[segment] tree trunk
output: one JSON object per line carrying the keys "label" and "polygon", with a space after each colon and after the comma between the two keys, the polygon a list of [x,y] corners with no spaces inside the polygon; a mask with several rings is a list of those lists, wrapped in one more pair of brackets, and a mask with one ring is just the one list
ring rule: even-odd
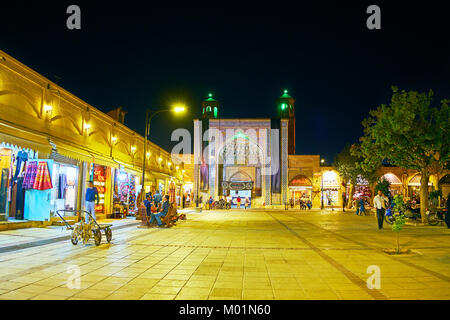
{"label": "tree trunk", "polygon": [[355,188],[353,183],[351,183],[350,188],[350,190],[347,201],[347,208],[350,209],[351,209],[351,208],[353,197],[354,192]]}
{"label": "tree trunk", "polygon": [[397,254],[401,253],[400,252],[399,237],[399,231],[397,231]]}
{"label": "tree trunk", "polygon": [[424,169],[421,173],[421,177],[420,198],[420,210],[422,222],[423,223],[425,224],[426,220],[426,210],[428,207],[428,197],[429,199],[428,185],[430,176],[429,175],[428,170]]}

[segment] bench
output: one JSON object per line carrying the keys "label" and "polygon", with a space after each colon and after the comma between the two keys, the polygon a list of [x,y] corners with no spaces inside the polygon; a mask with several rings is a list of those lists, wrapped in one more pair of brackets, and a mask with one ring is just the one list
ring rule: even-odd
{"label": "bench", "polygon": [[173,218],[177,216],[177,211],[175,207],[171,204],[167,213],[166,216],[161,218],[161,222],[167,226],[165,227],[172,227],[175,223],[174,219]]}

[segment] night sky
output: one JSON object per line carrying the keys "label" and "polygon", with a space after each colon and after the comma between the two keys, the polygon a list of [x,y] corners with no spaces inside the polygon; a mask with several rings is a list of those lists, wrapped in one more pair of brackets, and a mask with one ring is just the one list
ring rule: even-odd
{"label": "night sky", "polygon": [[[275,1],[270,6],[264,2],[210,2],[206,4],[163,2],[159,4],[148,2],[59,1],[54,3],[46,1],[22,2],[18,4],[2,3],[0,14],[0,48],[20,61],[104,112],[122,106],[127,109],[126,125],[143,135],[145,108],[159,109],[174,101],[184,101],[191,109],[189,115],[175,120],[170,114],[159,115],[153,120],[150,139],[170,151],[170,133],[176,128],[183,127],[192,130],[192,119],[201,116],[200,104],[210,91],[221,103],[220,118],[276,117],[275,101],[286,88],[296,100],[297,136],[297,154],[320,154],[330,162],[346,144],[355,142],[362,134],[361,122],[370,110],[383,103],[389,103],[392,84],[404,89],[426,91],[434,89],[437,104],[441,98],[450,98],[450,1],[386,1],[311,1],[307,3]],[[82,31],[69,31],[66,27],[66,7],[71,4],[80,5],[82,12]],[[366,8],[372,4],[380,5],[382,12],[382,30],[368,30],[366,26]]]}

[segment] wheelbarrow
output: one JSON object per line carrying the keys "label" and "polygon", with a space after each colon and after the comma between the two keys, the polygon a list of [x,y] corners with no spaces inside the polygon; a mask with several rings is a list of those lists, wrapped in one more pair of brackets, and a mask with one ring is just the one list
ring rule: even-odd
{"label": "wheelbarrow", "polygon": [[[107,242],[110,243],[112,239],[112,232],[111,228],[112,224],[98,224],[97,222],[90,213],[84,210],[58,210],[56,212],[65,224],[68,230],[72,230],[71,241],[73,245],[77,245],[80,240],[85,244],[91,239],[93,239],[97,247],[101,244],[102,235],[102,231],[104,232]],[[76,213],[77,215],[82,213],[81,217],[81,221],[72,226],[64,219],[62,214],[60,214],[65,212]],[[84,218],[87,214],[89,217],[89,223],[86,223]]]}

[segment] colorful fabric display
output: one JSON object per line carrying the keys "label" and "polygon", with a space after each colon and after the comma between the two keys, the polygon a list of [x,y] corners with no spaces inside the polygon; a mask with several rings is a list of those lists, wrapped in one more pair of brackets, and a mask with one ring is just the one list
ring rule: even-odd
{"label": "colorful fabric display", "polygon": [[32,161],[28,163],[26,171],[24,178],[24,183],[23,181],[22,189],[26,190],[28,189],[32,189],[36,178],[37,173],[38,165],[36,161]]}
{"label": "colorful fabric display", "polygon": [[37,171],[36,178],[33,185],[33,189],[40,190],[46,190],[51,189],[53,188],[51,178],[48,167],[48,163],[44,161],[39,163]]}

